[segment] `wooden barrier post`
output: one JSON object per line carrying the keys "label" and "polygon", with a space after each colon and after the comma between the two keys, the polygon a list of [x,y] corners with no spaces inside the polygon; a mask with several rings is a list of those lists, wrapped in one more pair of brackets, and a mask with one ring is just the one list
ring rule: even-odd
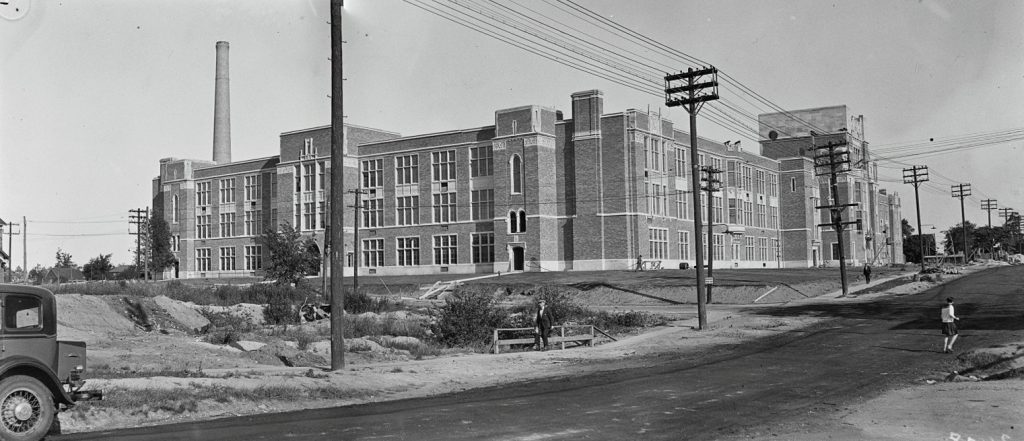
{"label": "wooden barrier post", "polygon": [[565,348],[565,327],[561,325],[560,330],[560,336],[561,338],[559,343],[560,345],[560,350],[564,350]]}
{"label": "wooden barrier post", "polygon": [[499,354],[499,346],[500,348],[499,342],[498,329],[496,328],[493,333],[494,354]]}

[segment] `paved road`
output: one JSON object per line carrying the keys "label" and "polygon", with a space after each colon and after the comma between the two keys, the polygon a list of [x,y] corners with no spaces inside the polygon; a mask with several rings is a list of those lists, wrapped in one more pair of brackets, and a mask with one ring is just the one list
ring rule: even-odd
{"label": "paved road", "polygon": [[346,439],[385,440],[538,440],[717,439],[768,438],[774,429],[787,433],[827,434],[853,440],[859,434],[837,419],[844,407],[871,398],[888,389],[919,382],[922,377],[942,372],[954,356],[941,353],[942,340],[938,328],[939,309],[947,296],[955,296],[964,327],[958,346],[960,350],[1024,339],[1024,266],[1000,267],[971,275],[916,295],[870,301],[830,300],[751,309],[752,313],[781,317],[808,314],[828,319],[815,327],[699,354],[666,355],[643,360],[648,367],[474,391],[431,398],[172,425],[150,428],[61,436],[58,440],[279,440]]}

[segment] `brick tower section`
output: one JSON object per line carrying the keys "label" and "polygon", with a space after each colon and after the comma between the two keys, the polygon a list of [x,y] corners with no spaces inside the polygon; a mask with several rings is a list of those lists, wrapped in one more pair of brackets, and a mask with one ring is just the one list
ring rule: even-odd
{"label": "brick tower section", "polygon": [[601,117],[603,113],[603,94],[596,89],[572,94],[572,119],[571,140],[575,161],[575,198],[573,202],[575,214],[573,225],[573,268],[577,270],[592,270],[605,269],[605,251],[604,184]]}

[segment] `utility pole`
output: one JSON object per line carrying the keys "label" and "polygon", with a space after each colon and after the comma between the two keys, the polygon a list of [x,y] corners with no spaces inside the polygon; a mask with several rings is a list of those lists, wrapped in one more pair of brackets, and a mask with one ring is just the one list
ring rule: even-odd
{"label": "utility pole", "polygon": [[963,238],[963,246],[964,264],[967,264],[969,256],[967,232],[966,226],[964,204],[964,198],[971,195],[970,183],[962,184],[951,185],[951,191],[952,197],[960,199],[961,211],[961,231]]}
{"label": "utility pole", "polygon": [[[993,199],[985,199],[981,201],[981,208],[987,212],[988,223],[988,227],[990,231],[992,227],[991,218],[991,211],[997,209],[997,200]],[[990,242],[989,245],[989,258],[993,257],[994,252],[993,248],[994,244]]]}
{"label": "utility pole", "polygon": [[[13,231],[15,226],[20,226],[16,223],[8,223],[7,226],[9,227],[7,231],[8,235],[8,249],[7,256],[8,254],[7,277],[5,280],[9,280],[13,282],[13,258],[14,260],[12,244],[13,246],[13,235],[22,235],[23,231],[16,234]],[[2,248],[2,236],[0,236],[0,248]]]}
{"label": "utility pole", "polygon": [[[830,209],[831,222],[821,224],[817,226],[832,226],[837,237],[842,293],[843,298],[848,294],[848,286],[846,272],[844,236],[844,226],[850,224],[858,224],[858,221],[843,221],[842,215],[846,208],[859,206],[859,203],[840,203],[838,187],[838,174],[850,172],[850,161],[847,141],[834,142],[830,140],[825,146],[814,145],[812,136],[812,144],[811,149],[814,153],[814,160],[817,176],[829,175],[830,190],[832,197],[831,204],[814,207],[818,209]],[[824,171],[817,171],[820,167]]]}
{"label": "utility pole", "polygon": [[[1004,218],[1004,228],[1009,228],[1012,236],[1014,236],[1014,234],[1012,222],[1014,218],[1014,210],[1008,206],[1003,208],[997,209],[998,216]],[[1017,246],[1016,239],[1014,242],[1015,248],[1019,248]]]}
{"label": "utility pole", "polygon": [[706,294],[706,300],[708,304],[712,304],[713,278],[713,232],[714,218],[713,193],[721,190],[721,179],[718,177],[723,171],[710,166],[704,166],[700,168],[705,175],[701,178],[702,184],[701,190],[706,191],[708,224],[707,231],[707,241],[709,250],[707,263]]}
{"label": "utility pole", "polygon": [[929,180],[927,166],[915,166],[903,169],[903,180],[905,184],[913,184],[915,191],[915,200],[917,219],[917,227],[920,250],[921,268],[922,274],[925,270],[925,250],[923,237],[921,229],[921,221],[919,195],[919,185]]}
{"label": "utility pole", "polygon": [[27,220],[25,216],[23,216],[22,228],[23,248],[23,265],[24,277],[23,281],[27,283],[29,270],[27,267]]}
{"label": "utility pole", "polygon": [[343,76],[343,51],[342,16],[343,0],[330,0],[331,45],[331,163],[332,167],[330,191],[331,198],[330,209],[330,225],[336,226],[331,231],[329,244],[331,259],[331,370],[335,371],[345,368],[344,353],[345,349],[343,332],[344,302],[344,287],[343,283],[344,265],[344,147]]}
{"label": "utility pole", "polygon": [[[668,107],[684,107],[689,114],[690,134],[691,185],[694,215],[694,223],[696,277],[698,304],[698,321],[700,330],[707,330],[706,298],[703,259],[702,225],[699,200],[700,174],[697,140],[696,117],[705,102],[719,99],[716,67],[710,66],[695,70],[689,67],[685,73],[671,74],[665,76],[665,102]],[[706,76],[711,76],[709,81],[697,82]],[[672,86],[680,81],[684,81],[683,85]],[[709,243],[709,257],[712,251]]]}
{"label": "utility pole", "polygon": [[353,271],[353,286],[352,290],[353,294],[357,294],[358,290],[358,279],[359,263],[361,248],[359,237],[359,233],[361,214],[360,210],[363,208],[361,202],[361,195],[367,192],[360,188],[347,190],[350,193],[355,193],[355,203],[351,206],[354,210],[354,217],[353,221],[354,231],[354,237],[353,242],[354,248]]}
{"label": "utility pole", "polygon": [[130,227],[128,233],[136,236],[136,260],[135,264],[136,270],[140,268],[142,253],[141,255],[143,228],[143,224],[148,222],[147,216],[144,216],[144,213],[148,213],[148,209],[130,209],[129,223],[135,225],[135,232],[132,232]]}

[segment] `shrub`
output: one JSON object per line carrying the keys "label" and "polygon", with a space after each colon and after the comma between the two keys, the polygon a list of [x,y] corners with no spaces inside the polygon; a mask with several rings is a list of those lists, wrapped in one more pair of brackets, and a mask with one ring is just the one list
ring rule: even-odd
{"label": "shrub", "polygon": [[238,332],[232,329],[217,329],[205,335],[205,340],[209,343],[223,345],[227,345],[238,342],[240,340]]}
{"label": "shrub", "polygon": [[385,297],[372,297],[361,291],[359,292],[345,294],[344,303],[344,307],[345,311],[351,314],[360,314],[366,312],[382,313],[388,311],[391,306],[390,300]]}
{"label": "shrub", "polygon": [[493,328],[500,327],[505,319],[505,311],[497,307],[491,295],[483,293],[463,292],[457,291],[448,299],[444,305],[432,311],[434,321],[429,325],[434,337],[439,343],[450,347],[461,346],[479,346],[488,344]]}
{"label": "shrub", "polygon": [[293,324],[298,322],[298,309],[295,302],[291,297],[287,291],[275,291],[270,294],[270,298],[268,299],[266,308],[264,308],[264,317],[267,324]]}

